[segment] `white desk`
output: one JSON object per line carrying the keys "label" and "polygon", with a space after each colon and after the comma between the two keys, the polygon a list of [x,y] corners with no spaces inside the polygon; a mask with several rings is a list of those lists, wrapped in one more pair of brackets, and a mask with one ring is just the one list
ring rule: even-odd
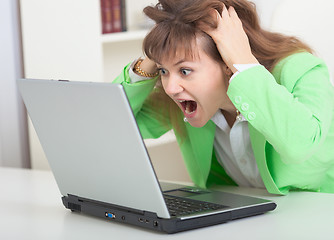
{"label": "white desk", "polygon": [[63,207],[60,197],[61,197],[51,172],[31,170],[0,168],[0,239],[30,239],[34,240],[41,239],[69,239],[73,240],[80,239],[146,239],[187,239],[195,240],[203,238],[212,239],[288,239],[310,239],[315,240],[334,239],[334,194],[329,194],[302,192],[294,192],[284,197],[268,195],[264,191],[255,189],[223,188],[227,191],[246,194],[274,200],[279,206],[272,212],[215,226],[169,235],[111,222],[101,219],[71,212]]}

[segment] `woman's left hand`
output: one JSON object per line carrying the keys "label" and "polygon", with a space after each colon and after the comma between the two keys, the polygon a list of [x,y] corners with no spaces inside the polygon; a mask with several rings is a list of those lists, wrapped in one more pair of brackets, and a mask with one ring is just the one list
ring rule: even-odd
{"label": "woman's left hand", "polygon": [[242,23],[233,7],[231,7],[227,10],[225,4],[221,16],[217,10],[213,10],[212,16],[217,18],[217,28],[213,29],[208,27],[204,27],[204,25],[199,26],[202,30],[212,37],[215,42],[218,49],[224,61],[233,73],[237,71],[233,65],[234,64],[254,64],[258,63],[257,59],[253,55],[251,50],[248,38],[243,28]]}

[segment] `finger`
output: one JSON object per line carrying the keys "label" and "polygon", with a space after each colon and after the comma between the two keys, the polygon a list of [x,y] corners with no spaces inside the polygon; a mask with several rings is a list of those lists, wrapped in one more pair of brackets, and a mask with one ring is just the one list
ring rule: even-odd
{"label": "finger", "polygon": [[[215,30],[217,29],[213,27],[212,24],[208,23],[204,21],[205,22],[198,22],[196,25],[197,27],[207,34],[211,36],[212,36],[213,32],[217,31]],[[211,21],[212,21],[218,24],[219,25],[221,23],[222,19],[221,15],[218,10],[217,10],[213,8],[209,11],[209,14],[212,19]]]}
{"label": "finger", "polygon": [[[198,24],[197,22],[197,27],[203,31],[207,33],[213,31],[214,29],[207,24],[209,23],[203,22],[199,22]],[[209,13],[209,14],[213,21],[216,21],[218,24],[221,19],[221,17],[219,13],[216,9],[211,9]]]}
{"label": "finger", "polygon": [[228,10],[229,16],[232,18],[239,18],[237,13],[234,8],[235,7],[230,6]]}
{"label": "finger", "polygon": [[210,16],[214,19],[219,20],[221,17],[220,13],[215,9],[212,9],[210,12]]}
{"label": "finger", "polygon": [[234,8],[234,7],[231,6],[228,10],[230,15],[230,18],[232,21],[233,22],[236,24],[240,25],[241,24],[242,26],[242,22]]}
{"label": "finger", "polygon": [[230,16],[228,11],[224,3],[223,6],[222,15],[221,13],[222,17],[223,18],[228,19]]}

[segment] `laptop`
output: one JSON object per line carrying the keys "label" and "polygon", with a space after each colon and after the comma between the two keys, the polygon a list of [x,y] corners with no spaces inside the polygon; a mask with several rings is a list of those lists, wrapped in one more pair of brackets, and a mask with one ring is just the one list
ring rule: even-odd
{"label": "laptop", "polygon": [[222,223],[232,220],[259,214],[273,210],[277,207],[274,202],[257,198],[198,188],[193,186],[184,186],[162,183],[158,180],[122,84],[110,83],[82,82],[58,80],[20,79],[17,81],[20,92],[49,163],[61,194],[64,207],[72,211],[95,216],[111,221],[119,222],[168,233],[174,233]]}

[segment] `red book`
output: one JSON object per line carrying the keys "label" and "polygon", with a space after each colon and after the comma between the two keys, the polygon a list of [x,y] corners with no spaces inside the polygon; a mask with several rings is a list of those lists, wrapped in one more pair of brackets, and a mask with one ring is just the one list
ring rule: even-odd
{"label": "red book", "polygon": [[113,32],[121,32],[122,30],[122,11],[121,0],[111,0],[112,7],[111,5],[112,11],[112,18]]}
{"label": "red book", "polygon": [[102,28],[102,33],[104,34],[117,32],[126,31],[126,27],[125,8],[125,1],[123,0],[100,0]]}
{"label": "red book", "polygon": [[112,11],[112,7],[111,0],[100,0],[101,8],[101,12],[102,30],[102,34],[111,33],[114,31],[113,28]]}

